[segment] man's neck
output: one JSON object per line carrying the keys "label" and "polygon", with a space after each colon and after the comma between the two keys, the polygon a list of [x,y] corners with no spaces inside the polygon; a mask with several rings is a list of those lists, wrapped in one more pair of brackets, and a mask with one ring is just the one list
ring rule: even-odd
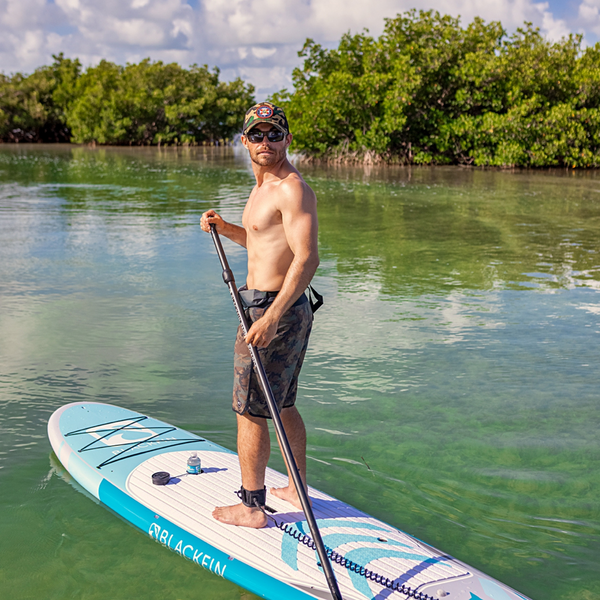
{"label": "man's neck", "polygon": [[282,160],[273,165],[267,166],[262,166],[253,162],[252,166],[258,187],[261,187],[264,182],[273,179],[282,179],[285,174],[288,174],[291,166],[286,155]]}

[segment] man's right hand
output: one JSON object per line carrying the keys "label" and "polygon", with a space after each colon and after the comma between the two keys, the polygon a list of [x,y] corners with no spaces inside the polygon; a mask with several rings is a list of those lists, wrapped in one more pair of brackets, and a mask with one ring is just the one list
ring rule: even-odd
{"label": "man's right hand", "polygon": [[222,234],[225,227],[225,222],[218,213],[211,209],[202,214],[200,222],[201,229],[206,232],[210,233],[210,225],[213,224],[215,225],[218,233]]}
{"label": "man's right hand", "polygon": [[259,348],[266,348],[275,337],[277,332],[279,320],[272,321],[267,311],[264,315],[251,324],[251,326],[245,338],[246,344],[251,344]]}

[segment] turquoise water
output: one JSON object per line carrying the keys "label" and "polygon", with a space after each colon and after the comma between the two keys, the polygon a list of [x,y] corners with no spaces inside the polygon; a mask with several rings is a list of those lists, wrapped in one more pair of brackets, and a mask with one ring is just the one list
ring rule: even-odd
{"label": "turquoise water", "polygon": [[[318,313],[300,387],[299,406],[307,424],[310,483],[481,569],[536,600],[600,598],[599,350],[600,314],[600,173],[506,172],[453,169],[327,169],[303,168],[319,199],[321,265],[314,283],[327,302]],[[0,597],[14,599],[249,599],[255,596],[171,553],[74,488],[52,454],[44,429],[51,412],[66,402],[98,399],[145,412],[235,449],[235,422],[231,411],[232,347],[237,322],[210,237],[199,230],[199,215],[209,207],[238,222],[254,179],[243,153],[231,149],[161,150],[97,149],[39,146],[2,146],[0,154]],[[244,251],[226,242],[226,251],[239,283],[244,280]],[[282,470],[283,462],[274,448],[271,465]]]}

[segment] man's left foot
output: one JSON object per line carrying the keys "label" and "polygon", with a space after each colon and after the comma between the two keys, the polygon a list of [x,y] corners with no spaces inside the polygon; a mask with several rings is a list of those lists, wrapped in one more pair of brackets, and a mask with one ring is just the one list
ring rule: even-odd
{"label": "man's left foot", "polygon": [[[270,493],[274,496],[288,502],[298,509],[302,510],[302,506],[299,497],[294,485],[289,485],[284,488],[271,488]],[[312,502],[309,497],[309,501],[312,507]]]}

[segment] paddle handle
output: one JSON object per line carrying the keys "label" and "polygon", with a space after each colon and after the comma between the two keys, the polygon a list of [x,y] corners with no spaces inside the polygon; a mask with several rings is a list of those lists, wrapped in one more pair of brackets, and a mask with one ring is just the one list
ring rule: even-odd
{"label": "paddle handle", "polygon": [[[328,585],[334,600],[343,600],[315,518],[310,503],[306,489],[303,483],[284,428],[261,358],[257,350],[252,344],[248,344],[251,357],[270,411],[278,440],[282,449],[303,509]],[[210,224],[211,235],[223,270],[222,274],[223,280],[228,286],[244,335],[248,333],[249,327],[233,274],[230,268],[218,233],[214,224]]]}

